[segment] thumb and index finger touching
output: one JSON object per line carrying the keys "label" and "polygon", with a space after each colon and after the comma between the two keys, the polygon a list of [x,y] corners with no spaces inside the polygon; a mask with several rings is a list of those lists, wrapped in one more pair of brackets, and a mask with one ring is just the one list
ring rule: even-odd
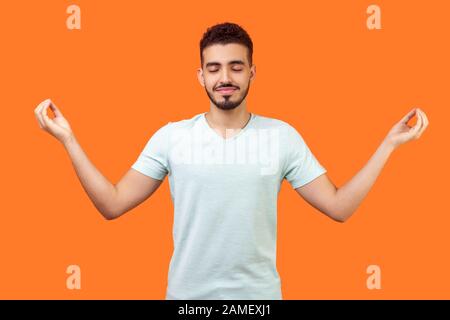
{"label": "thumb and index finger touching", "polygon": [[52,120],[49,117],[47,113],[47,109],[50,108],[53,112],[55,115],[55,117],[63,117],[62,113],[50,99],[46,99],[38,105],[35,111],[36,116],[39,122],[40,127],[43,128],[43,125],[48,125],[46,126],[52,127],[54,124]]}
{"label": "thumb and index finger touching", "polygon": [[414,108],[400,120],[399,124],[402,124],[407,125],[407,122],[416,115],[417,115],[417,121],[415,125],[414,126],[409,128],[409,131],[404,133],[406,135],[410,136],[414,136],[423,128],[425,121],[424,117],[425,117],[424,113],[418,108]]}

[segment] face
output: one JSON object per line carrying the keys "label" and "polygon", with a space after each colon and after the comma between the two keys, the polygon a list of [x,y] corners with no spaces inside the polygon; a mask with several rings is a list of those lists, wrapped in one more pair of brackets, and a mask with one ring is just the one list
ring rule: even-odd
{"label": "face", "polygon": [[204,59],[202,67],[198,69],[197,73],[200,84],[204,87],[209,98],[214,105],[223,110],[229,110],[240,106],[246,97],[250,87],[250,83],[254,80],[256,69],[255,65],[250,66],[247,55],[248,50],[246,46],[239,44],[231,43],[226,45],[218,44],[209,46],[203,50],[203,57]]}

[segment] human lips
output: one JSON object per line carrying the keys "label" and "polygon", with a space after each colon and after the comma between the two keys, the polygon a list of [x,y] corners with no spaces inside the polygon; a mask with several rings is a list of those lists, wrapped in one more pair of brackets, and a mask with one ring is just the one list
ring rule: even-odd
{"label": "human lips", "polygon": [[217,91],[223,94],[227,94],[232,93],[238,89],[234,87],[225,87],[217,89]]}

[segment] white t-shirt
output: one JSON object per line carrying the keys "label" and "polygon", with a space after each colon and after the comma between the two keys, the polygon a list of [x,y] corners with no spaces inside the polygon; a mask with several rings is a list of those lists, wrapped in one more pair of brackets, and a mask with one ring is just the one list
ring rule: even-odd
{"label": "white t-shirt", "polygon": [[167,123],[153,134],[132,168],[155,179],[162,180],[168,174],[171,197],[174,204],[174,219],[173,230],[174,250],[169,267],[166,299],[282,299],[280,278],[276,266],[277,216],[277,199],[282,180],[286,178],[294,189],[302,186],[327,172],[312,153],[299,133],[289,124],[280,120],[253,114],[245,127],[236,134],[224,138],[210,126],[203,112],[189,119]]}

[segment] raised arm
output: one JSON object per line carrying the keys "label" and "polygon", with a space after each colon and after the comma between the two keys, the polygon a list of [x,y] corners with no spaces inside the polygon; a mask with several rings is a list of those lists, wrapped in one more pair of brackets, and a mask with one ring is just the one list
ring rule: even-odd
{"label": "raised arm", "polygon": [[[418,139],[422,134],[428,125],[428,119],[424,112],[417,108],[414,108],[397,123],[392,128],[386,137],[364,167],[351,179],[340,188],[336,188],[326,174],[320,176],[309,183],[296,189],[296,190],[308,203],[334,220],[340,222],[345,222],[357,209],[372,187],[392,152],[402,144],[409,141]],[[406,124],[414,115],[417,115],[417,123],[413,128]]]}
{"label": "raised arm", "polygon": [[[131,168],[120,180],[117,184],[113,184],[94,166],[85,153],[75,137],[68,122],[64,117],[59,109],[49,100],[46,100],[36,107],[35,114],[41,128],[49,133],[59,140],[63,145],[68,153],[76,173],[85,191],[94,205],[104,218],[108,220],[115,219],[138,205],[152,195],[163,181],[157,180],[142,174]],[[49,106],[55,115],[55,119],[50,119],[47,114],[47,110]]]}

